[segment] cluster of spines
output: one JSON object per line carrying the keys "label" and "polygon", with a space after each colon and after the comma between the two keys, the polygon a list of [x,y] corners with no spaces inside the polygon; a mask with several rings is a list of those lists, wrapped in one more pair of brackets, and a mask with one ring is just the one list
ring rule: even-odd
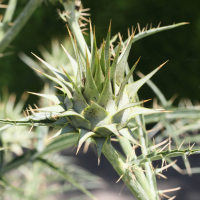
{"label": "cluster of spines", "polygon": [[[192,149],[195,144],[194,143],[191,147],[189,144],[189,148],[184,150],[180,150],[181,146],[177,147],[177,149],[173,150],[171,150],[171,137],[168,137],[170,138],[158,144],[154,144],[151,149],[152,151],[153,152],[145,156],[142,155],[131,161],[130,162],[129,155],[127,155],[126,164],[126,170],[127,170],[133,174],[133,180],[135,177],[134,172],[135,170],[144,171],[144,170],[138,168],[137,166],[141,166],[142,167],[145,162],[149,162],[150,160],[150,165],[152,169],[156,176],[161,177],[165,179],[167,179],[167,177],[166,176],[162,174],[162,172],[172,166],[180,173],[183,174],[183,170],[179,168],[176,164],[177,160],[172,161],[168,158],[180,156],[188,156],[192,154],[199,154],[200,152],[199,150],[192,150]],[[161,198],[164,197],[168,198],[168,200],[172,200],[176,198],[176,196],[171,197],[165,194],[167,193],[176,191],[181,189],[181,187],[177,187],[177,188],[168,189],[164,190],[157,190],[157,193]],[[161,168],[157,168],[155,170],[151,162],[155,160],[162,160]],[[135,155],[135,150],[138,146],[139,145],[134,146],[133,144],[133,151],[129,153],[134,153]],[[124,175],[123,173],[117,181],[118,182],[121,180]],[[159,149],[156,149],[162,145],[166,144],[165,146]],[[168,147],[168,150],[164,151],[163,150]],[[166,163],[169,162],[169,164]]]}

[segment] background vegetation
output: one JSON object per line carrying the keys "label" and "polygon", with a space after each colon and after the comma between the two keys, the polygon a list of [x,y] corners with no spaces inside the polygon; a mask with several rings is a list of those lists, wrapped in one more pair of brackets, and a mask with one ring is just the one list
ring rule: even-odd
{"label": "background vegetation", "polygon": [[[147,1],[140,2],[128,0],[122,1],[118,0],[112,1],[100,0],[102,1],[95,1],[83,0],[84,6],[91,8],[92,22],[96,27],[97,41],[100,44],[102,38],[105,38],[110,19],[112,19],[112,35],[117,34],[119,31],[126,39],[127,35],[127,27],[136,26],[138,21],[142,28],[148,22],[155,26],[161,21],[163,26],[184,21],[189,22],[191,24],[179,28],[153,35],[142,40],[134,44],[129,59],[131,66],[139,56],[142,56],[138,69],[146,74],[160,64],[169,59],[170,62],[152,79],[165,94],[168,99],[172,97],[175,93],[179,93],[179,98],[183,97],[187,97],[194,101],[200,99],[200,83],[199,79],[200,65],[199,55],[200,49],[200,36],[199,32],[200,28],[200,14],[198,10],[200,5],[200,1],[194,0],[189,6],[188,1],[177,2],[152,0],[151,2]],[[33,71],[26,66],[18,57],[18,53],[22,51],[31,56],[31,51],[39,55],[38,45],[43,44],[49,44],[52,37],[59,37],[68,35],[64,22],[59,19],[56,9],[59,5],[54,6],[47,1],[45,1],[36,11],[17,37],[12,43],[12,46],[6,51],[13,51],[12,55],[1,58],[0,65],[0,87],[7,86],[10,92],[15,91],[19,97],[25,91],[38,91],[42,89],[43,84]],[[149,88],[144,86],[139,94],[141,99],[152,98],[153,94]],[[25,4],[26,0],[19,1],[15,15],[18,15]],[[32,96],[27,102],[31,104],[36,101]]]}

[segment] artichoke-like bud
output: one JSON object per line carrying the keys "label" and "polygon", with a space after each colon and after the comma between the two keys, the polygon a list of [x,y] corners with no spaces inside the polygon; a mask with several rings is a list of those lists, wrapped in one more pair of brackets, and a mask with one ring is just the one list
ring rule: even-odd
{"label": "artichoke-like bud", "polygon": [[[136,102],[135,97],[140,87],[159,70],[162,65],[157,68],[149,74],[136,82],[128,83],[138,62],[138,60],[127,74],[126,71],[127,60],[131,47],[134,34],[133,32],[123,49],[120,42],[115,52],[110,46],[110,26],[106,40],[102,45],[100,49],[97,48],[95,35],[90,27],[90,32],[92,44],[91,47],[91,53],[89,56],[86,49],[85,57],[81,53],[74,38],[70,35],[76,56],[76,60],[74,60],[63,46],[62,46],[71,63],[73,70],[73,76],[71,76],[64,70],[60,71],[43,60],[36,56],[47,67],[54,73],[56,77],[40,72],[42,74],[56,83],[60,86],[59,88],[63,94],[57,95],[35,94],[53,101],[55,105],[50,107],[40,108],[32,110],[32,115],[21,121],[13,121],[13,125],[26,125],[33,126],[48,125],[60,127],[60,130],[52,137],[56,137],[62,134],[66,134],[75,133],[79,134],[78,146],[77,153],[81,146],[88,138],[92,138],[95,142],[97,147],[98,157],[100,158],[102,148],[105,142],[110,142],[111,136],[124,137],[128,139],[133,143],[139,144],[132,136],[130,131],[127,125],[129,120],[140,114],[148,114],[162,111],[148,109],[141,106],[144,101]],[[8,123],[12,123],[12,121],[7,121]],[[114,58],[110,58],[112,54]]]}

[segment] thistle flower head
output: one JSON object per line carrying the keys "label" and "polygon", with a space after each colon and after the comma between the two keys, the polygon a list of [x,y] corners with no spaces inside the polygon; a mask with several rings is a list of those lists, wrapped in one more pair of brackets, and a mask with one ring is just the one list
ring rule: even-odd
{"label": "thistle flower head", "polygon": [[[33,123],[48,119],[48,123],[52,126],[59,126],[60,130],[52,137],[56,137],[62,134],[76,133],[79,134],[78,151],[83,143],[89,138],[93,139],[97,145],[98,157],[100,157],[101,151],[103,146],[106,141],[110,141],[111,136],[122,137],[128,138],[131,142],[136,143],[138,142],[132,137],[127,125],[129,120],[140,114],[146,114],[160,112],[160,111],[148,109],[141,106],[145,101],[136,102],[135,97],[138,90],[152,75],[156,73],[161,66],[157,68],[152,72],[138,81],[131,83],[129,81],[136,66],[139,60],[138,60],[127,74],[127,60],[131,47],[134,34],[131,35],[123,48],[121,47],[121,41],[115,51],[110,46],[110,35],[111,27],[110,25],[106,39],[98,50],[95,36],[90,25],[90,35],[92,43],[90,56],[89,56],[86,49],[85,57],[81,54],[76,41],[70,33],[71,39],[76,56],[76,60],[74,60],[63,46],[62,46],[71,63],[73,70],[73,76],[69,75],[64,68],[60,71],[49,64],[45,61],[36,56],[47,67],[55,74],[55,77],[41,72],[40,73],[58,84],[62,94],[58,95],[35,94],[47,98],[54,102],[54,106],[34,109],[34,111],[39,113],[33,113],[28,120],[32,120]],[[111,54],[115,58],[111,59]]]}

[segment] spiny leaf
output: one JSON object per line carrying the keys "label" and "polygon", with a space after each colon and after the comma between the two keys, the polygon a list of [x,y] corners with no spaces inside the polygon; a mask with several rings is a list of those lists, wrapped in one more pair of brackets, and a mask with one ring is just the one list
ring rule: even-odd
{"label": "spiny leaf", "polygon": [[116,53],[114,60],[111,67],[110,74],[110,78],[112,85],[113,90],[113,94],[116,95],[116,88],[115,90],[116,82],[116,71],[117,63],[119,56],[119,54],[121,46],[121,41],[120,43]]}
{"label": "spiny leaf", "polygon": [[110,20],[110,24],[108,32],[106,39],[105,46],[105,62],[106,66],[105,71],[105,73],[106,71],[105,76],[108,71],[108,69],[110,66],[110,38],[111,26],[111,22]]}
{"label": "spiny leaf", "polygon": [[118,136],[120,136],[120,135],[117,129],[117,124],[110,124],[108,125],[103,125],[99,127],[96,127],[94,130],[95,133],[99,134],[103,137],[107,137],[114,134]]}
{"label": "spiny leaf", "polygon": [[67,29],[71,40],[72,45],[74,49],[75,52],[76,47],[75,49],[75,44],[74,39],[70,30],[67,24],[66,25]]}
{"label": "spiny leaf", "polygon": [[[57,112],[52,113],[54,112],[50,113],[46,112],[40,112],[38,113],[34,113],[30,116],[26,117],[25,119],[36,121],[38,122],[42,120],[44,121],[47,120],[47,121],[50,120],[54,121],[56,120],[52,117],[57,114],[59,113]],[[23,118],[22,120],[24,120]]]}
{"label": "spiny leaf", "polygon": [[158,152],[155,151],[147,155],[146,156],[142,155],[138,157],[132,161],[128,163],[128,164],[132,166],[133,165],[140,165],[146,162],[158,160],[161,160],[169,158],[181,156],[188,155],[196,154],[200,154],[200,149],[195,150],[187,149],[181,150],[175,149],[177,150],[173,150],[169,151],[169,150]]}
{"label": "spiny leaf", "polygon": [[131,102],[133,102],[136,94],[140,87],[149,79],[164,65],[167,61],[161,65],[154,70],[150,73],[141,79],[133,83],[126,85],[126,90],[129,96],[130,103]]}
{"label": "spiny leaf", "polygon": [[76,50],[75,55],[76,53],[76,58],[77,62],[78,66],[77,64],[78,67],[76,79],[76,84],[81,86],[82,88],[84,84],[85,72],[85,65],[82,59],[82,56],[78,48],[77,43],[75,46]]}
{"label": "spiny leaf", "polygon": [[[152,28],[148,30],[145,29],[144,31],[140,32],[134,36],[133,40],[132,38],[132,43],[133,43],[145,37],[149,36],[153,34],[158,33],[162,31],[169,30],[183,25],[190,24],[187,22],[181,22],[183,23],[179,23],[167,26],[162,27]],[[123,43],[126,44],[127,44],[129,39],[125,39],[127,40]],[[115,52],[118,47],[117,45],[115,48]]]}
{"label": "spiny leaf", "polygon": [[[114,123],[118,123],[118,129],[120,129],[126,126],[129,121],[135,117],[140,114],[150,114],[162,112],[166,112],[165,111],[155,110],[142,107],[136,106],[135,107],[128,109],[124,110],[124,112],[120,113],[119,113],[112,118],[112,122]],[[125,118],[123,117],[128,115],[128,118],[126,116]],[[119,122],[120,120],[121,122],[121,123]]]}
{"label": "spiny leaf", "polygon": [[[128,63],[127,61],[126,65],[125,69],[126,67],[125,71],[126,69],[126,74],[129,74],[130,70]],[[132,74],[129,79],[128,82],[129,84],[134,82],[133,78],[133,74]]]}
{"label": "spiny leaf", "polygon": [[90,25],[90,39],[91,51],[91,55],[93,55],[93,45],[94,39],[92,27],[91,21],[91,19],[89,23]]}
{"label": "spiny leaf", "polygon": [[73,99],[73,106],[74,110],[75,110],[79,113],[81,113],[87,106],[88,108],[88,105],[79,88],[78,87],[66,72],[66,75],[72,84],[74,88],[75,91],[74,92],[72,101]]}
{"label": "spiny leaf", "polygon": [[85,99],[82,94],[75,90],[73,96],[73,100],[72,98],[73,102],[72,101],[73,105],[73,108],[76,112],[81,113],[87,106],[88,108],[88,105]]}
{"label": "spiny leaf", "polygon": [[125,87],[129,79],[137,65],[137,62],[138,64],[140,57],[135,64],[133,66],[130,71],[127,75],[122,83],[116,99],[116,106],[118,106],[121,98],[123,94],[124,90]]}
{"label": "spiny leaf", "polygon": [[84,78],[85,71],[84,73],[85,66],[85,63],[83,58],[82,57],[82,53],[81,55],[79,48],[78,50],[77,43],[75,41],[75,37],[74,39],[68,27],[67,25],[67,27],[71,40],[74,50],[74,52],[75,52],[78,65],[78,74],[80,69],[81,74],[80,72],[80,79],[81,81],[83,77]]}
{"label": "spiny leaf", "polygon": [[103,138],[102,137],[100,138],[96,137],[92,137],[96,144],[98,157],[98,166],[100,163],[100,158],[102,150],[104,144],[107,140],[108,138],[107,137]]}
{"label": "spiny leaf", "polygon": [[174,108],[169,109],[173,112],[165,113],[157,113],[150,115],[145,116],[145,121],[147,124],[152,123],[154,123],[160,121],[160,119],[174,120],[178,118],[185,119],[198,119],[200,118],[200,114],[199,110],[197,110],[191,109],[191,111],[188,107],[187,109],[181,108],[180,109]]}
{"label": "spiny leaf", "polygon": [[[87,63],[86,72],[86,76],[85,89],[83,93],[84,96],[88,103],[90,103],[90,100],[96,102],[98,101],[99,97],[99,95],[96,84],[95,84],[92,74],[89,64],[88,56],[87,58]],[[87,56],[87,54],[85,55]]]}
{"label": "spiny leaf", "polygon": [[57,115],[59,117],[70,117],[73,125],[76,128],[82,128],[86,129],[91,130],[91,123],[81,115],[72,110],[67,110],[69,111],[66,111]]}
{"label": "spiny leaf", "polygon": [[43,73],[38,70],[34,69],[37,71],[48,78],[56,83],[62,87],[64,93],[68,95],[69,99],[72,95],[71,96],[71,92],[70,89],[71,91],[71,86],[69,85],[66,86],[63,82],[58,79],[47,74]]}
{"label": "spiny leaf", "polygon": [[67,51],[62,44],[61,45],[64,50],[70,61],[72,66],[73,72],[75,78],[76,80],[78,69],[78,64],[77,63]]}
{"label": "spiny leaf", "polygon": [[34,109],[34,111],[38,111],[49,112],[64,112],[65,110],[64,106],[62,105],[53,105],[55,106],[51,106],[42,108]]}
{"label": "spiny leaf", "polygon": [[118,60],[116,68],[116,81],[118,85],[119,86],[120,86],[124,79],[124,75],[126,63],[129,55],[132,44],[131,41],[134,35],[132,35],[129,39],[129,40],[123,51],[119,57]]}
{"label": "spiny leaf", "polygon": [[104,40],[102,46],[101,57],[100,62],[102,70],[104,77],[106,74],[106,67],[105,54],[105,47]]}
{"label": "spiny leaf", "polygon": [[[126,138],[135,144],[137,144],[138,146],[139,142],[137,141],[136,141],[130,133],[128,129],[129,128],[124,128],[120,130],[119,131],[119,132],[122,136]],[[136,126],[136,128],[134,130],[138,128]]]}
{"label": "spiny leaf", "polygon": [[68,81],[67,77],[63,74],[57,69],[53,67],[49,64],[37,56],[33,53],[32,54],[44,64],[55,74],[57,78],[61,80]]}
{"label": "spiny leaf", "polygon": [[67,117],[63,117],[57,120],[53,123],[52,122],[51,126],[62,126],[68,122],[69,121],[65,118]]}
{"label": "spiny leaf", "polygon": [[58,132],[48,139],[49,140],[63,134],[72,133],[78,133],[78,131],[72,127],[70,123],[68,121]]}
{"label": "spiny leaf", "polygon": [[84,117],[73,110],[71,110],[73,109],[66,111],[58,114],[57,117],[61,117],[72,116],[77,116],[84,119]]}
{"label": "spiny leaf", "polygon": [[115,109],[114,96],[112,92],[112,89],[110,79],[110,69],[109,67],[108,72],[104,86],[103,90],[99,99],[97,103],[102,107],[106,109],[108,111],[112,113]]}
{"label": "spiny leaf", "polygon": [[[81,52],[84,57],[86,57],[85,50],[85,46],[88,54],[89,56],[90,54],[90,52],[88,48],[82,33],[78,23],[78,18],[77,14],[78,15],[80,16],[80,12],[79,15],[76,10],[75,7],[75,2],[70,1],[72,2],[68,3],[70,2],[64,2],[63,4],[65,8],[66,11],[69,10],[73,12],[70,12],[68,16],[66,14],[65,17],[67,17],[68,24],[73,33],[75,38],[76,38],[77,42],[78,45]],[[70,7],[65,6],[68,4],[70,4]],[[69,15],[70,17],[70,18],[68,17]],[[73,3],[74,5],[72,5]],[[87,21],[89,21],[88,19]]]}
{"label": "spiny leaf", "polygon": [[167,30],[175,28],[182,25],[189,24],[185,22],[181,22],[183,23],[179,23],[172,25],[161,27],[151,29],[147,31],[141,32],[136,35],[135,36],[132,40],[132,43],[138,41],[138,40],[150,35],[152,35],[152,34]]}
{"label": "spiny leaf", "polygon": [[146,101],[142,101],[138,102],[130,103],[126,105],[121,108],[111,117],[112,123],[122,123],[122,118],[124,114],[124,112],[125,110],[130,108],[133,107],[137,106],[147,101],[149,100],[146,100]]}
{"label": "spiny leaf", "polygon": [[89,137],[94,136],[99,136],[97,134],[91,131],[86,130],[84,129],[80,129],[80,136],[77,149],[77,151],[76,155],[80,149],[80,148],[84,141],[85,142]]}
{"label": "spiny leaf", "polygon": [[[153,91],[156,95],[160,101],[162,105],[163,106],[167,106],[169,102],[167,100],[164,95],[156,85],[150,80],[149,79],[146,83]],[[140,72],[138,72],[140,71],[136,72],[139,77],[142,78],[145,76]]]}
{"label": "spiny leaf", "polygon": [[97,51],[97,47],[95,33],[94,34],[93,43],[93,47],[91,55],[90,65],[90,69],[92,74],[93,77],[96,70],[95,66],[98,61],[96,59]]}
{"label": "spiny leaf", "polygon": [[132,108],[131,109],[131,114],[129,116],[129,120],[136,116],[140,114],[150,114],[162,112],[166,112],[162,110],[155,110],[142,107],[136,106]]}
{"label": "spiny leaf", "polygon": [[114,43],[117,39],[118,38],[118,34],[117,34],[113,36],[110,41],[110,44]]}
{"label": "spiny leaf", "polygon": [[99,54],[97,54],[96,57],[96,63],[97,61],[96,66],[96,68],[94,80],[97,87],[99,93],[101,93],[103,89],[104,81],[105,79],[103,73],[101,69],[99,57]]}
{"label": "spiny leaf", "polygon": [[72,97],[70,100],[69,98],[66,94],[65,100],[64,98],[64,103],[66,110],[72,109],[73,108]]}
{"label": "spiny leaf", "polygon": [[60,94],[56,95],[42,94],[38,93],[28,92],[28,93],[32,94],[46,98],[50,100],[56,104],[59,104],[64,102],[64,95]]}
{"label": "spiny leaf", "polygon": [[91,105],[84,110],[83,115],[85,118],[91,122],[91,127],[93,131],[94,127],[100,126],[104,124],[108,124],[110,123],[110,119],[109,114],[105,109],[97,104],[98,103],[92,102]]}

